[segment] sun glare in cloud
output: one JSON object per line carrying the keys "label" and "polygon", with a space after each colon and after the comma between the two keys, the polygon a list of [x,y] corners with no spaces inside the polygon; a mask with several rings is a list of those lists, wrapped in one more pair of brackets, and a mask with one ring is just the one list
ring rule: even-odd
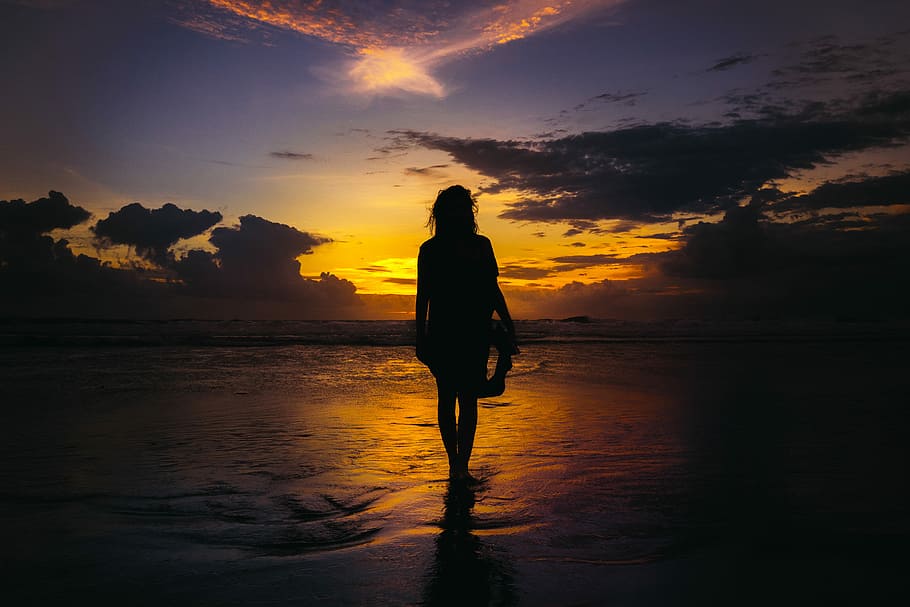
{"label": "sun glare in cloud", "polygon": [[[236,40],[238,25],[254,29],[266,26],[292,31],[344,47],[351,59],[343,68],[329,70],[342,79],[348,92],[374,95],[403,93],[444,97],[447,89],[431,73],[443,64],[472,53],[484,52],[501,45],[520,40],[601,10],[621,4],[625,0],[508,0],[497,2],[486,0],[455,2],[432,0],[416,3],[405,0],[352,2],[344,0],[202,0],[179,21],[187,27],[214,37]],[[315,65],[317,72],[327,73]]]}
{"label": "sun glare in cloud", "polygon": [[399,90],[409,93],[424,94],[442,98],[445,94],[443,86],[429,74],[427,70],[419,61],[409,57],[405,49],[395,48],[367,48],[361,50],[358,57],[348,71],[347,75],[357,91],[374,94],[381,93],[390,90]]}

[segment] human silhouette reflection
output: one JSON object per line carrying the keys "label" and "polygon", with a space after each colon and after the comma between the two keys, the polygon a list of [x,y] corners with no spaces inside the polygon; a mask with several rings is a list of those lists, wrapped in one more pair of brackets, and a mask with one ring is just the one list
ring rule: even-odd
{"label": "human silhouette reflection", "polygon": [[436,540],[435,558],[424,593],[423,604],[428,607],[447,606],[504,606],[517,604],[517,595],[510,567],[501,559],[497,559],[492,549],[484,544],[472,531],[477,525],[472,512],[476,500],[474,489],[465,483],[453,481],[449,485],[444,501],[441,531]]}
{"label": "human silhouette reflection", "polygon": [[[418,278],[416,303],[417,339],[417,357],[430,368],[437,381],[439,430],[448,458],[450,478],[473,481],[468,469],[477,423],[477,398],[481,396],[501,394],[504,389],[504,376],[509,367],[511,354],[516,353],[513,323],[497,280],[498,268],[490,240],[477,233],[476,213],[477,205],[470,191],[461,186],[452,186],[438,193],[428,223],[435,235],[421,245],[418,258]],[[490,321],[495,310],[505,329],[504,345],[497,344],[501,362],[491,382],[486,381],[487,362],[491,340]],[[458,420],[455,416],[456,399],[458,404]]]}

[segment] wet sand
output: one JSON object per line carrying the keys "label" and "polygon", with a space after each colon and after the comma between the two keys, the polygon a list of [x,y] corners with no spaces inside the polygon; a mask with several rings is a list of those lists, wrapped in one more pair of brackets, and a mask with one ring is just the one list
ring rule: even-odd
{"label": "wet sand", "polygon": [[4,420],[0,473],[0,513],[3,517],[3,571],[8,595],[18,603],[46,604],[81,599],[149,604],[639,605],[713,603],[805,603],[882,600],[901,590],[908,524],[906,419],[910,382],[904,371],[907,343],[809,340],[794,342],[548,344],[523,348],[504,396],[482,401],[472,469],[483,481],[474,488],[450,486],[436,425],[432,380],[406,347],[302,346],[255,348],[7,348],[0,350]]}

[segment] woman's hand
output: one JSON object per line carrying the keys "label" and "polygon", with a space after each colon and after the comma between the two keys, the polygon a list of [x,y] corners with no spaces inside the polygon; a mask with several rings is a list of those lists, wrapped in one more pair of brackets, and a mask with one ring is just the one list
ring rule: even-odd
{"label": "woman's hand", "polygon": [[416,348],[416,356],[419,361],[428,367],[431,367],[431,354],[428,342],[425,336],[418,334]]}
{"label": "woman's hand", "polygon": [[511,348],[511,354],[514,355],[520,354],[520,350],[518,347],[515,333],[513,325],[508,332],[508,342]]}

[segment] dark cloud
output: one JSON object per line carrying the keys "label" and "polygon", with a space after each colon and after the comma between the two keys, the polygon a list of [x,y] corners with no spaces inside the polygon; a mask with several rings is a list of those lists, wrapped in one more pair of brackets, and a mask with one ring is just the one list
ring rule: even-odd
{"label": "dark cloud", "polygon": [[662,266],[665,272],[671,275],[718,279],[748,276],[759,270],[766,260],[767,232],[758,220],[762,217],[760,207],[751,204],[744,207],[734,207],[727,211],[723,220],[718,223],[699,223],[684,230],[685,244],[680,250],[667,254]]}
{"label": "dark cloud", "polygon": [[859,42],[843,42],[835,36],[827,36],[793,46],[797,53],[795,57],[789,52],[779,59],[781,64],[771,72],[767,82],[753,90],[734,90],[721,98],[732,107],[725,116],[732,118],[754,115],[772,116],[797,110],[809,100],[826,103],[831,110],[839,105],[841,113],[852,110],[852,99],[873,92],[892,94],[907,90],[907,66],[910,62],[910,38],[904,32]]}
{"label": "dark cloud", "polygon": [[572,108],[576,111],[583,111],[595,104],[619,104],[628,107],[633,107],[637,104],[637,100],[643,96],[647,95],[647,91],[618,91],[614,92],[608,92],[594,96]]}
{"label": "dark cloud", "polygon": [[314,246],[331,241],[325,238],[308,233],[287,225],[269,221],[254,215],[247,215],[240,218],[239,227],[223,227],[214,229],[210,240],[219,250],[219,257],[223,265],[231,265],[256,266],[311,253]]}
{"label": "dark cloud", "polygon": [[240,225],[233,227],[222,227],[214,229],[209,241],[218,249],[213,253],[200,250],[190,251],[187,256],[176,262],[173,267],[185,290],[196,296],[213,296],[229,300],[246,300],[252,302],[282,302],[298,306],[295,317],[305,317],[317,308],[337,315],[341,307],[357,305],[356,288],[351,282],[323,272],[318,280],[305,279],[300,274],[300,264],[296,258],[311,253],[314,247],[330,240],[286,225],[269,221],[253,215],[240,217]]}
{"label": "dark cloud", "polygon": [[584,219],[574,219],[569,221],[571,227],[563,233],[563,237],[570,237],[587,232],[596,234],[606,232],[606,231],[598,222]]}
{"label": "dark cloud", "polygon": [[400,157],[407,155],[408,150],[412,147],[411,143],[399,137],[394,136],[385,139],[386,143],[373,149],[377,156],[368,157],[367,160],[381,160]]}
{"label": "dark cloud", "polygon": [[380,153],[380,156],[372,156],[364,158],[369,161],[382,160],[388,160],[393,158],[397,158],[407,156],[407,152],[403,152],[395,154],[388,153],[380,150],[373,150]]}
{"label": "dark cloud", "polygon": [[276,158],[287,160],[303,161],[315,159],[313,153],[302,153],[285,150],[283,151],[274,151],[270,152],[269,156]]}
{"label": "dark cloud", "polygon": [[889,175],[849,181],[831,182],[822,185],[806,195],[794,197],[783,202],[782,206],[792,209],[806,210],[826,208],[841,208],[880,205],[910,204],[910,171]]}
{"label": "dark cloud", "polygon": [[607,103],[635,102],[634,100],[647,94],[647,91],[642,91],[624,92],[618,91],[615,93],[604,93],[593,97],[593,100],[601,101]]}
{"label": "dark cloud", "polygon": [[786,177],[795,171],[815,167],[839,155],[908,140],[910,133],[910,92],[868,96],[848,111],[834,111],[826,104],[811,104],[797,113],[734,121],[728,124],[691,125],[676,123],[638,125],[607,132],[588,132],[547,141],[528,141],[461,138],[416,131],[394,131],[395,140],[446,152],[456,161],[496,181],[483,191],[517,190],[526,196],[501,214],[506,219],[546,222],[617,219],[644,221],[665,219],[677,212],[716,212],[759,190],[766,182]]}
{"label": "dark cloud", "polygon": [[75,255],[66,239],[56,239],[44,233],[57,229],[69,229],[85,221],[91,216],[85,209],[71,204],[63,194],[51,191],[47,197],[26,204],[23,200],[0,201],[0,315],[69,315],[80,312],[79,301],[93,302],[101,297],[114,297],[122,293],[132,293],[144,298],[155,285],[142,279],[143,271],[121,271],[110,268],[97,259],[83,254]]}
{"label": "dark cloud", "polygon": [[533,137],[536,139],[551,139],[568,133],[568,130],[564,128],[560,128],[534,134]]}
{"label": "dark cloud", "polygon": [[64,195],[58,192],[50,191],[47,197],[38,199],[28,203],[21,199],[0,202],[0,269],[13,273],[34,271],[53,266],[58,262],[68,263],[73,261],[73,256],[65,240],[57,241],[43,234],[58,229],[67,229],[84,222],[90,217],[90,213],[81,207],[72,205]]}
{"label": "dark cloud", "polygon": [[395,284],[416,286],[416,279],[391,277],[390,278],[386,278],[382,281],[385,282]]}
{"label": "dark cloud", "polygon": [[66,239],[55,240],[48,236],[41,236],[29,248],[19,249],[17,259],[0,261],[0,314],[20,316],[94,316],[99,315],[115,317],[128,316],[138,309],[137,304],[145,305],[143,316],[153,316],[161,293],[168,290],[167,286],[150,279],[161,277],[140,269],[116,269],[91,256],[73,253]]}
{"label": "dark cloud", "polygon": [[635,238],[640,239],[652,239],[671,240],[675,240],[680,236],[676,233],[656,233],[658,234],[642,235],[636,235]]}
{"label": "dark cloud", "polygon": [[877,214],[859,219],[855,214],[847,213],[825,219],[788,223],[770,221],[761,203],[754,203],[729,210],[722,221],[714,224],[699,223],[684,230],[684,247],[674,251],[639,257],[656,263],[668,280],[681,279],[689,288],[698,287],[714,308],[737,314],[773,314],[781,316],[876,317],[906,317],[910,304],[910,215]]}
{"label": "dark cloud", "polygon": [[740,65],[751,63],[756,60],[759,56],[749,53],[739,53],[720,59],[711,67],[705,70],[709,72],[714,71],[724,71]]}
{"label": "dark cloud", "polygon": [[6,235],[13,234],[27,234],[38,235],[57,229],[68,229],[85,221],[90,217],[90,213],[82,207],[72,205],[62,193],[54,191],[49,191],[48,196],[28,203],[21,199],[6,201],[0,201],[0,232]]}
{"label": "dark cloud", "polygon": [[620,221],[604,229],[605,232],[612,233],[624,233],[635,229],[643,225],[639,222],[626,220],[624,221]]}
{"label": "dark cloud", "polygon": [[797,62],[777,69],[773,72],[778,77],[796,76],[806,76],[817,79],[833,76],[855,80],[871,77],[876,78],[893,75],[904,69],[900,55],[907,51],[896,45],[900,38],[892,36],[884,36],[873,42],[853,43],[844,43],[837,37],[832,35],[815,39],[806,44]]}
{"label": "dark cloud", "polygon": [[732,108],[722,114],[726,119],[739,120],[755,116],[772,119],[791,113],[796,113],[799,108],[799,101],[790,98],[777,96],[771,91],[765,88],[765,90],[753,91],[744,93],[737,90],[729,92],[722,96],[721,100]]}
{"label": "dark cloud", "polygon": [[138,254],[160,265],[166,265],[171,254],[168,249],[178,241],[195,236],[204,232],[222,220],[220,212],[184,210],[169,202],[158,209],[147,209],[139,203],[132,203],[115,212],[111,212],[106,219],[100,220],[91,228],[96,238],[102,244],[121,244],[135,247]]}
{"label": "dark cloud", "polygon": [[[283,224],[275,223],[253,215],[240,217],[240,226],[215,228],[209,240],[218,249],[214,254],[196,249],[173,265],[178,276],[192,292],[215,294],[226,297],[243,297],[293,299],[305,299],[314,293],[315,281],[309,281],[301,277],[298,256],[311,253],[314,247],[329,240]],[[342,281],[350,286],[350,295],[354,293],[353,284]],[[328,285],[334,277],[324,278]]]}
{"label": "dark cloud", "polygon": [[556,269],[560,271],[577,269],[615,263],[624,261],[617,258],[616,254],[593,254],[589,255],[574,255],[554,257],[550,260],[557,264]]}
{"label": "dark cloud", "polygon": [[437,178],[445,176],[445,173],[441,169],[449,168],[450,164],[438,164],[425,167],[408,167],[403,170],[404,174],[413,176]]}
{"label": "dark cloud", "polygon": [[499,269],[501,277],[509,279],[536,280],[554,275],[554,271],[550,269],[535,267],[527,265],[517,264],[501,264]]}

